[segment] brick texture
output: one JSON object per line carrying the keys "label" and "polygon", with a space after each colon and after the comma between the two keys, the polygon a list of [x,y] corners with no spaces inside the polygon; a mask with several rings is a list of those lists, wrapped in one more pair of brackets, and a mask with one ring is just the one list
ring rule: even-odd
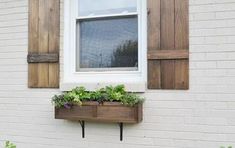
{"label": "brick texture", "polygon": [[[222,145],[231,145],[235,146],[235,38],[235,0],[190,0],[190,91],[148,91],[143,95],[147,98],[144,107],[144,120],[141,124],[135,125],[126,125],[124,128],[124,141],[120,143],[118,125],[113,124],[91,123],[87,123],[86,128],[86,139],[81,139],[81,128],[78,122],[71,122],[60,120],[54,120],[53,115],[53,109],[50,99],[55,93],[59,93],[59,90],[53,89],[27,89],[27,66],[26,57],[27,53],[28,9],[28,0],[1,0],[0,3],[0,144],[0,148],[5,140],[10,140],[17,144],[17,148],[124,148],[218,148]],[[61,15],[61,48],[63,44],[63,15]],[[61,55],[61,70],[63,72],[63,59]],[[61,8],[63,8],[63,0],[61,0]]]}

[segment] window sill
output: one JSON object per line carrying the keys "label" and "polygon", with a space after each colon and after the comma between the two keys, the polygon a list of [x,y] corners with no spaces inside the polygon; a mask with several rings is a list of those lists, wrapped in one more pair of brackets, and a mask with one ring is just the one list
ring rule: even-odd
{"label": "window sill", "polygon": [[88,90],[91,91],[93,91],[103,87],[111,85],[116,86],[114,85],[124,84],[126,88],[127,91],[130,92],[137,92],[142,93],[146,91],[146,83],[144,82],[123,83],[119,82],[121,83],[74,83],[62,82],[60,85],[60,90],[63,91],[69,91],[74,88],[76,87],[83,86]]}

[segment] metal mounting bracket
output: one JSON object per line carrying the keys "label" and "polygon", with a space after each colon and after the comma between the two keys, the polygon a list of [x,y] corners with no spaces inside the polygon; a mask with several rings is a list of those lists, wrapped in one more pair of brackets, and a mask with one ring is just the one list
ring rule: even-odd
{"label": "metal mounting bracket", "polygon": [[[79,120],[79,122],[82,128],[82,138],[85,138],[85,121],[81,120],[83,121]],[[117,123],[119,124],[120,132],[120,141],[123,141],[123,123],[121,122],[122,123]]]}
{"label": "metal mounting bracket", "polygon": [[123,141],[123,123],[119,123],[120,131],[120,141]]}
{"label": "metal mounting bracket", "polygon": [[82,138],[85,138],[85,121],[79,121],[82,128]]}

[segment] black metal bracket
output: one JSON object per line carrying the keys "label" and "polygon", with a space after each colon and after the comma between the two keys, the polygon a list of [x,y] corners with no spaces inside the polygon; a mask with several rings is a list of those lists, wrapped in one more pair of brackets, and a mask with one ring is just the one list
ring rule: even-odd
{"label": "black metal bracket", "polygon": [[123,141],[123,123],[119,123],[120,131],[120,141]]}
{"label": "black metal bracket", "polygon": [[[82,128],[82,138],[85,138],[85,121],[81,120],[83,121],[80,120],[79,122]],[[123,141],[123,123],[121,122],[122,123],[117,123],[119,124],[120,132],[120,141]]]}
{"label": "black metal bracket", "polygon": [[82,128],[82,138],[85,138],[85,121],[79,121]]}

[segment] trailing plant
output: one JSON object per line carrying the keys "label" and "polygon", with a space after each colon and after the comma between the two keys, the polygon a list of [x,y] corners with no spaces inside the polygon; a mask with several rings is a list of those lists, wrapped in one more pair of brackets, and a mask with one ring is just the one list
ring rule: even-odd
{"label": "trailing plant", "polygon": [[116,86],[107,86],[98,90],[94,91],[88,91],[83,87],[77,87],[73,89],[72,90],[59,95],[55,95],[52,99],[52,101],[55,106],[56,107],[61,108],[59,107],[71,108],[71,106],[75,104],[82,105],[82,102],[87,101],[98,101],[100,104],[104,102],[119,102],[125,105],[129,106],[133,106],[141,102],[143,102],[144,99],[134,93],[130,93],[126,91],[124,85],[118,85]]}
{"label": "trailing plant", "polygon": [[4,148],[16,148],[16,145],[10,142],[11,141],[6,141],[5,144]]}
{"label": "trailing plant", "polygon": [[121,98],[121,102],[125,105],[134,106],[135,104],[139,104],[138,103],[143,101],[144,100],[137,95],[133,93],[128,93],[123,97]]}

